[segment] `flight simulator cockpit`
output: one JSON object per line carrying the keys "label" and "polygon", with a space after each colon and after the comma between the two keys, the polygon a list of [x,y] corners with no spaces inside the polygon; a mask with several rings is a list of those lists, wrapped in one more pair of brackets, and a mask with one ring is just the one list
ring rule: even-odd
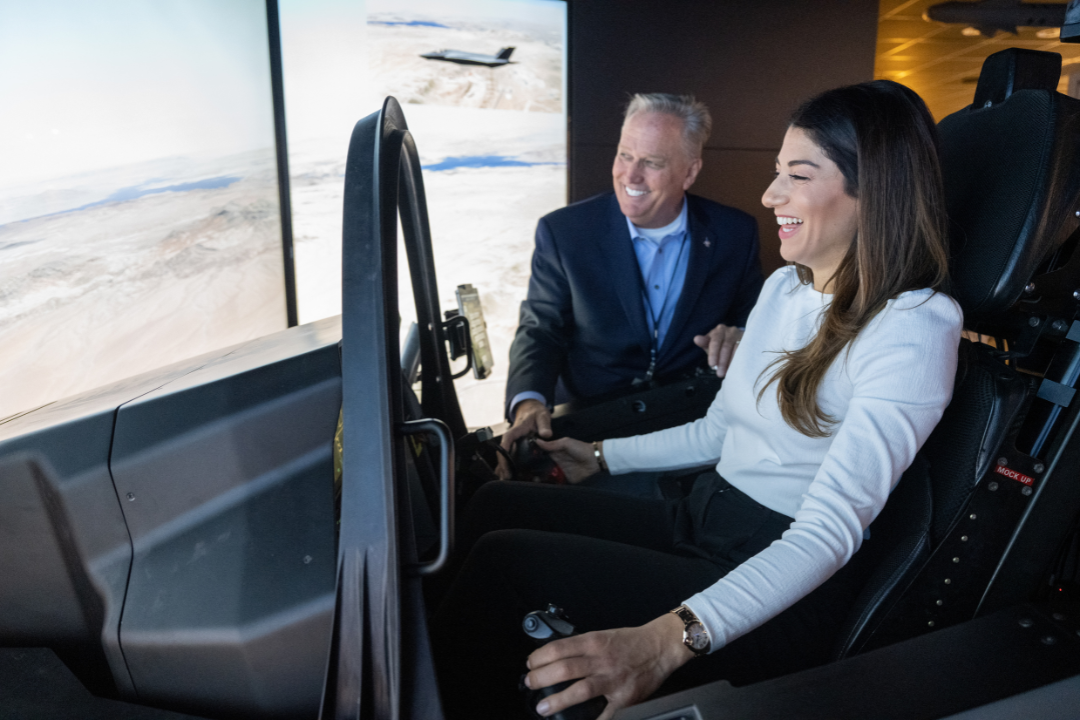
{"label": "flight simulator cockpit", "polygon": [[[494,479],[498,439],[490,428],[467,428],[451,379],[451,357],[464,356],[480,376],[490,361],[472,288],[460,288],[462,312],[448,320],[441,311],[419,158],[401,106],[391,97],[353,129],[344,180],[343,314],[163,368],[0,422],[0,644],[23,654],[6,656],[0,676],[69,689],[74,716],[245,718],[442,718],[423,588],[454,556],[454,519],[475,488]],[[622,710],[617,718],[663,720],[740,717],[917,718],[1024,715],[1049,717],[1080,690],[1080,352],[1080,102],[1056,92],[1062,59],[1054,54],[1013,48],[987,59],[971,105],[940,122],[954,296],[964,310],[966,334],[952,400],[913,468],[905,474],[854,560],[869,576],[830,650],[832,662],[737,688],[723,679]],[[703,414],[719,380],[702,376],[555,410],[555,432],[593,441],[670,426]],[[417,314],[416,332],[399,349],[398,264],[407,263]],[[553,480],[549,463],[519,455],[511,460],[520,481]],[[397,256],[399,222],[406,256]],[[1080,17],[1061,34],[1080,33]]]}

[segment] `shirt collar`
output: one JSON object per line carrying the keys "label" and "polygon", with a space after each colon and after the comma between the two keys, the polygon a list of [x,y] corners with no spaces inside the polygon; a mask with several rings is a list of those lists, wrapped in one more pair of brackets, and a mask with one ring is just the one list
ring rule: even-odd
{"label": "shirt collar", "polygon": [[[684,198],[679,216],[670,227],[673,228],[663,237],[685,233],[687,229],[688,209],[687,199],[684,194]],[[629,218],[626,218],[630,236],[632,240],[646,240],[637,226],[631,222]]]}

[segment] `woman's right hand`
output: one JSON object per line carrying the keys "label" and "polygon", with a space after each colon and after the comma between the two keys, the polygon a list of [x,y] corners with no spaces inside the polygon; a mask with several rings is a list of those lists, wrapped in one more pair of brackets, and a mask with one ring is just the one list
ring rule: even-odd
{"label": "woman's right hand", "polygon": [[537,438],[536,443],[540,448],[549,453],[562,470],[570,483],[575,484],[595,474],[601,470],[591,444],[570,438],[562,438],[551,441],[547,441]]}

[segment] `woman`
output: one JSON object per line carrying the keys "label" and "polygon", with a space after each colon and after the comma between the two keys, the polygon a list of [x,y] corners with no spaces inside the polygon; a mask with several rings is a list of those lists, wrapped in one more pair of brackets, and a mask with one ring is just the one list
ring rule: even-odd
{"label": "woman", "polygon": [[614,474],[635,470],[673,470],[715,463],[717,472],[698,477],[690,497],[673,504],[591,493],[586,489],[492,483],[477,494],[463,524],[467,560],[437,613],[432,635],[449,717],[507,717],[514,699],[511,680],[526,652],[517,626],[525,612],[558,603],[581,629],[612,628],[551,643],[529,654],[526,684],[534,689],[577,678],[572,686],[540,703],[537,712],[546,716],[600,694],[609,700],[603,718],[652,694],[667,680],[666,690],[722,677],[743,683],[824,662],[834,635],[863,579],[841,569],[860,546],[867,528],[939,419],[951,396],[962,317],[957,304],[941,292],[946,282],[945,214],[933,121],[919,97],[899,84],[881,81],[827,91],[798,108],[790,123],[763,203],[776,214],[782,255],[789,263],[766,282],[724,384],[705,418],[680,427],[594,446],[567,438],[540,444],[554,456],[573,483],[606,466]]}

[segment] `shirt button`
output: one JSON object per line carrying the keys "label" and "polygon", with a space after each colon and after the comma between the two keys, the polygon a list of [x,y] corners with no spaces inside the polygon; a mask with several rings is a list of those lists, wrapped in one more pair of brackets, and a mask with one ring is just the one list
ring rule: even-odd
{"label": "shirt button", "polygon": [[659,290],[660,288],[660,286],[658,285],[654,285],[654,289]]}

